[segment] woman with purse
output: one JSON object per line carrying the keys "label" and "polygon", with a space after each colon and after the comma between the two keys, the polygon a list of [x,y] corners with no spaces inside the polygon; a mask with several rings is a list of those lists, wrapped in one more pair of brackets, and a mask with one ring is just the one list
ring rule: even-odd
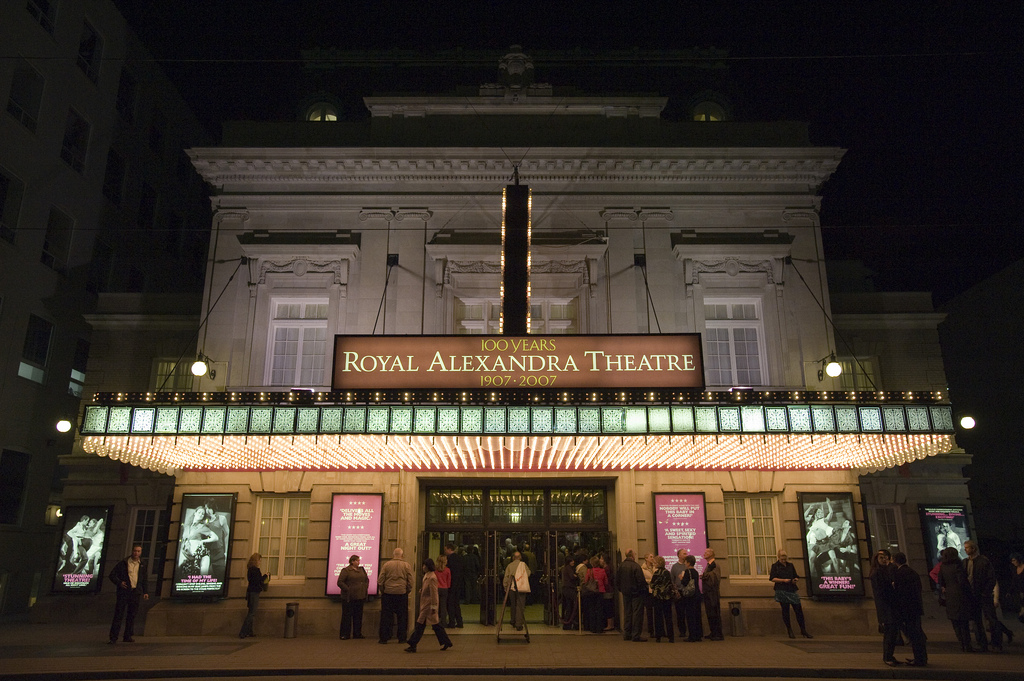
{"label": "woman with purse", "polygon": [[654,570],[650,583],[651,599],[653,603],[653,632],[656,642],[660,643],[662,636],[667,636],[669,643],[675,643],[673,622],[671,617],[673,600],[678,597],[678,592],[673,583],[671,575],[665,568],[665,559],[661,556],[653,557]]}
{"label": "woman with purse", "polygon": [[683,557],[685,568],[679,578],[682,606],[688,634],[686,642],[700,642],[703,638],[703,626],[701,620],[701,600],[702,596],[698,586],[700,582],[700,575],[695,568],[696,557],[688,554]]}
{"label": "woman with purse", "polygon": [[599,575],[603,578],[603,571],[599,566],[599,556],[595,555],[589,561],[590,566],[586,571],[581,588],[581,595],[584,620],[587,629],[592,633],[599,634],[603,632],[605,624],[602,595],[602,584],[599,580]]}
{"label": "woman with purse", "polygon": [[247,579],[248,585],[246,593],[247,607],[247,613],[239,634],[239,638],[253,637],[254,619],[259,600],[259,596],[269,583],[269,575],[260,573],[260,564],[262,557],[260,553],[254,553],[247,562]]}
{"label": "woman with purse", "polygon": [[802,607],[798,593],[798,576],[794,565],[788,562],[788,555],[785,550],[781,549],[777,552],[777,562],[772,565],[770,569],[769,580],[774,583],[775,597],[776,602],[780,603],[782,611],[782,619],[786,627],[789,638],[796,638],[792,629],[789,610],[791,606],[796,614],[797,622],[802,636],[809,639],[813,637],[807,632]]}

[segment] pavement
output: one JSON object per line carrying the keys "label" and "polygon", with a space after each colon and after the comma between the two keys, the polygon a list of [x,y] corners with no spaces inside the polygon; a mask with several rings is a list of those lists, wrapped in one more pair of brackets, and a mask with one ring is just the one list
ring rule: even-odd
{"label": "pavement", "polygon": [[[1000,653],[968,654],[960,652],[948,620],[930,616],[924,623],[928,638],[929,665],[925,668],[885,666],[881,660],[881,636],[816,636],[813,640],[758,636],[728,637],[723,642],[627,642],[616,632],[599,635],[564,632],[538,624],[529,626],[530,642],[506,627],[499,642],[492,627],[473,625],[450,631],[454,648],[441,652],[429,628],[416,654],[406,653],[396,641],[381,646],[371,631],[365,639],[340,641],[335,637],[280,638],[209,636],[136,637],[136,642],[107,645],[106,625],[0,623],[0,680],[220,678],[270,679],[274,677],[453,676],[477,678],[533,675],[594,678],[601,676],[787,677],[837,679],[1024,679],[1024,627],[1015,620],[1004,620],[1019,636]],[[898,660],[911,655],[908,645],[897,649]]]}

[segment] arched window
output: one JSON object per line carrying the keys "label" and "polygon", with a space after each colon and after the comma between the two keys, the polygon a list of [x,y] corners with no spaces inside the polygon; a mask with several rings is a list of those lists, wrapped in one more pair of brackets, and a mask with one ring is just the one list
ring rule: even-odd
{"label": "arched window", "polygon": [[306,120],[313,122],[329,122],[338,120],[338,111],[336,106],[328,102],[320,101],[312,105],[307,111]]}
{"label": "arched window", "polygon": [[693,110],[693,121],[721,121],[725,119],[725,112],[722,106],[712,101],[704,101],[697,104]]}

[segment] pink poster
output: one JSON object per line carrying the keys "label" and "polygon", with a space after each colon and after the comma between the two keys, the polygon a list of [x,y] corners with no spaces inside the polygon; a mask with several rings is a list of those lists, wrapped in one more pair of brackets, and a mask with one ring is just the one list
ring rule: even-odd
{"label": "pink poster", "polygon": [[704,552],[708,546],[705,507],[705,498],[703,493],[678,494],[654,494],[657,553],[665,558],[667,569],[678,562],[677,556],[679,549],[683,548],[696,557],[696,569],[702,574],[706,563],[703,557]]}
{"label": "pink poster", "polygon": [[377,577],[382,519],[382,494],[334,494],[332,501],[330,536],[326,590],[326,595],[339,595],[340,591],[337,585],[337,578],[341,570],[348,565],[352,555],[360,556],[360,566],[366,570],[369,578],[369,595],[377,594]]}

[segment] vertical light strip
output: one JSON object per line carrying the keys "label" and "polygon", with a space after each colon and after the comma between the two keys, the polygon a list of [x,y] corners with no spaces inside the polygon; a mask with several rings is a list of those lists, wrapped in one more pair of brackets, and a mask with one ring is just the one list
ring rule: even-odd
{"label": "vertical light strip", "polygon": [[507,189],[503,187],[502,194],[501,246],[500,263],[501,276],[500,283],[500,301],[499,324],[498,335],[503,334],[504,314],[504,300],[505,290],[504,286],[505,274],[505,251],[506,229],[506,219]]}
{"label": "vertical light strip", "polygon": [[528,189],[527,214],[527,235],[526,239],[527,257],[526,274],[527,278],[526,287],[526,333],[530,334],[532,325],[531,320],[532,313],[531,296],[532,251],[532,189]]}

